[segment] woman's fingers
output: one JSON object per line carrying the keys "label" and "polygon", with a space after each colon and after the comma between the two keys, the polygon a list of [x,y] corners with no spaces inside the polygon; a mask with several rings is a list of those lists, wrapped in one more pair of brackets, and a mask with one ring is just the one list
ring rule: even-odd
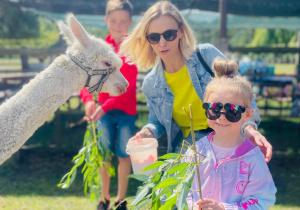
{"label": "woman's fingers", "polygon": [[264,136],[262,136],[261,141],[261,142],[263,146],[264,147],[260,149],[262,150],[263,148],[263,151],[262,151],[265,156],[265,160],[267,164],[271,159],[272,157],[272,145],[268,142]]}
{"label": "woman's fingers", "polygon": [[265,156],[265,160],[267,163],[271,160],[272,154],[272,147],[271,145],[266,139],[260,132],[253,129],[247,129],[247,136],[251,142],[255,145],[259,146],[261,151],[264,155]]}
{"label": "woman's fingers", "polygon": [[142,137],[137,133],[136,135],[132,137],[129,141],[141,141]]}
{"label": "woman's fingers", "polygon": [[258,132],[257,131],[258,135],[255,136],[255,140],[256,144],[260,147],[261,152],[264,154],[266,163],[267,163],[271,160],[272,154],[272,145],[267,141],[265,137]]}
{"label": "woman's fingers", "polygon": [[153,138],[153,136],[152,132],[148,129],[144,129],[144,130],[139,131],[136,135],[129,140],[129,141],[133,141],[138,140],[136,141],[141,141],[142,138]]}
{"label": "woman's fingers", "polygon": [[143,139],[142,132],[141,131],[139,132],[128,141],[141,141],[142,137]]}

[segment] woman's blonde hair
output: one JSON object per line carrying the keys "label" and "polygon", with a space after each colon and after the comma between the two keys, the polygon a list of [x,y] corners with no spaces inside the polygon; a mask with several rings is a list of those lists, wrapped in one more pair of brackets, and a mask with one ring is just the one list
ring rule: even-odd
{"label": "woman's blonde hair", "polygon": [[194,37],[193,32],[181,15],[179,11],[173,4],[168,1],[160,1],[155,4],[147,10],[142,19],[136,26],[126,39],[123,42],[120,49],[120,54],[121,54],[127,57],[127,60],[137,64],[141,68],[146,70],[152,67],[157,63],[158,57],[152,49],[151,45],[148,42],[145,37],[148,29],[148,27],[151,21],[164,15],[174,18],[178,25],[181,29],[183,33],[179,46],[179,48],[182,54],[186,59],[190,59],[191,55],[195,49],[196,45],[196,41]]}
{"label": "woman's blonde hair", "polygon": [[217,57],[212,64],[212,68],[215,74],[215,78],[213,78],[211,82],[207,85],[204,98],[205,102],[206,102],[210,94],[217,92],[223,92],[227,90],[228,96],[237,95],[242,97],[245,107],[251,107],[251,102],[253,95],[252,86],[250,82],[246,78],[236,75],[238,71],[238,67],[237,63],[231,60],[227,60]]}

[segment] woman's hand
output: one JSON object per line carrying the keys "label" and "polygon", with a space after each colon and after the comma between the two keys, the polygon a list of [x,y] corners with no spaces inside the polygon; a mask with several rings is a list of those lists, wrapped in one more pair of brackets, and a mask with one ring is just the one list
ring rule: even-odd
{"label": "woman's hand", "polygon": [[135,140],[139,141],[143,138],[153,138],[154,136],[152,132],[148,129],[144,129],[140,131],[136,134],[136,135],[132,137],[129,141],[135,141]]}
{"label": "woman's hand", "polygon": [[261,133],[256,130],[255,129],[253,125],[246,125],[246,127],[244,129],[244,136],[250,140],[254,145],[259,146],[262,153],[264,154],[266,163],[267,163],[271,160],[272,154],[272,147],[271,145]]}
{"label": "woman's hand", "polygon": [[[207,198],[204,198],[199,200],[195,203],[198,205],[198,210],[225,210],[224,206],[220,204],[218,204],[215,200]],[[197,207],[194,207],[193,210],[197,209]]]}
{"label": "woman's hand", "polygon": [[85,113],[84,120],[89,121],[87,122],[91,121],[91,117],[94,113],[96,109],[96,105],[95,101],[88,101],[85,105]]}

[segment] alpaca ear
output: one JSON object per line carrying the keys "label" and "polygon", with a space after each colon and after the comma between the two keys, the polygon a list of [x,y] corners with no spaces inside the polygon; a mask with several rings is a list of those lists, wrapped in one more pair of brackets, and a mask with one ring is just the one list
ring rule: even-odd
{"label": "alpaca ear", "polygon": [[88,34],[83,27],[77,20],[71,12],[67,17],[67,21],[69,24],[71,30],[73,34],[76,38],[81,44],[84,48],[88,48],[89,44],[90,38]]}
{"label": "alpaca ear", "polygon": [[71,31],[66,24],[63,23],[63,21],[58,21],[57,24],[58,27],[61,34],[62,34],[68,45],[70,45],[76,41],[76,39]]}

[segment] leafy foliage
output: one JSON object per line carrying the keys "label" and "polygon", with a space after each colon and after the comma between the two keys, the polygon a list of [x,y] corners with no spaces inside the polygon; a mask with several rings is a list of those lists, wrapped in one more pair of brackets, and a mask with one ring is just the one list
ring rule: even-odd
{"label": "leafy foliage", "polygon": [[35,38],[39,37],[40,30],[39,29],[39,22],[37,16],[30,12],[21,10],[18,6],[13,6],[7,2],[3,1],[4,2],[0,2],[0,14],[2,14],[0,17],[0,38],[11,38],[15,39],[24,38]]}
{"label": "leafy foliage", "polygon": [[251,42],[248,46],[250,47],[267,46],[281,46],[287,47],[290,41],[297,33],[296,31],[287,30],[281,29],[255,29],[252,41]]}
{"label": "leafy foliage", "polygon": [[253,36],[254,30],[250,29],[229,29],[228,32],[229,41],[229,45],[233,47],[240,46],[245,46],[251,42]]}
{"label": "leafy foliage", "polygon": [[[46,48],[51,46],[58,42],[59,38],[59,33],[57,27],[55,23],[41,17],[36,20],[38,20],[39,30],[40,31],[38,37],[27,37],[22,35],[22,33],[20,38],[9,37],[2,39],[0,39],[0,47],[3,48],[20,48],[22,47],[39,49]],[[0,24],[0,29],[1,27],[1,22]]]}
{"label": "leafy foliage", "polygon": [[77,172],[78,168],[84,163],[81,173],[83,173],[84,185],[84,192],[87,193],[89,189],[90,195],[92,200],[101,198],[100,191],[101,193],[101,176],[99,173],[99,169],[103,167],[107,167],[108,174],[115,177],[115,171],[114,167],[110,163],[110,157],[112,156],[112,152],[108,149],[102,141],[96,141],[101,136],[102,132],[96,135],[95,127],[95,123],[93,122],[87,126],[87,130],[84,137],[83,147],[79,151],[77,155],[73,157],[74,166],[72,168],[67,174],[65,174],[58,185],[59,187],[64,188],[69,188],[75,179]]}
{"label": "leafy foliage", "polygon": [[[131,205],[135,209],[143,209],[145,206],[149,209],[154,209],[158,210],[169,209],[173,208],[177,204],[177,209],[187,209],[186,199],[193,180],[196,174],[197,166],[206,158],[199,153],[197,153],[198,157],[202,156],[202,159],[198,163],[192,162],[183,162],[184,159],[191,159],[194,154],[190,155],[183,155],[184,151],[188,148],[193,150],[193,146],[189,145],[186,141],[184,141],[182,147],[180,154],[170,153],[159,158],[160,160],[146,167],[141,171],[149,171],[154,169],[158,170],[149,176],[142,174],[134,174],[129,177],[134,178],[140,181],[143,181],[143,185],[139,189],[134,200]],[[160,202],[163,200],[165,202]]]}
{"label": "leafy foliage", "polygon": [[105,38],[109,33],[107,29],[103,29],[99,27],[98,28],[94,27],[88,27],[85,29],[89,32],[88,33],[100,38],[105,39]]}
{"label": "leafy foliage", "polygon": [[[179,154],[171,153],[165,155],[159,158],[160,160],[144,168],[142,171],[150,171],[156,169],[156,172],[149,176],[141,174],[134,174],[129,176],[143,182],[143,184],[139,189],[134,200],[130,205],[135,209],[147,209],[145,208],[157,210],[168,210],[174,208],[177,203],[178,210],[184,210],[188,209],[186,199],[190,190],[195,175],[197,175],[199,186],[199,190],[200,198],[202,198],[200,174],[199,173],[198,165],[204,161],[205,157],[196,151],[195,142],[195,137],[193,127],[193,123],[191,105],[190,106],[190,115],[189,117],[184,108],[185,113],[189,118],[191,126],[191,131],[193,139],[193,146],[184,140]],[[193,151],[192,153],[185,153],[187,148]],[[194,161],[187,161],[192,160]]]}

